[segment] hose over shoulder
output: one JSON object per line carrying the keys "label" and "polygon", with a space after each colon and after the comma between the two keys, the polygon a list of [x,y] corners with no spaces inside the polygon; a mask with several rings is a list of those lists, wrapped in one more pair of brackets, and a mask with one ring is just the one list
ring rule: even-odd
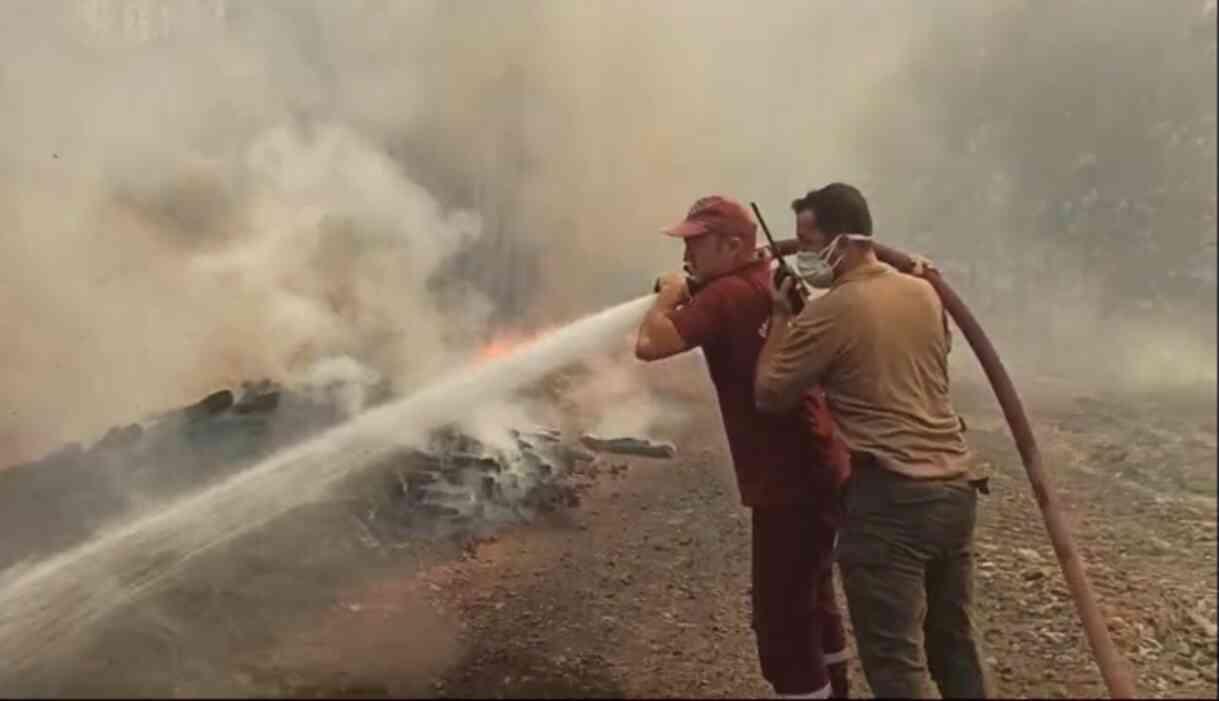
{"label": "hose over shoulder", "polygon": [[[1060,507],[1052,482],[1043,467],[1041,455],[1020,397],[996,350],[977,320],[963,301],[935,269],[924,271],[923,277],[935,288],[945,308],[965,337],[983,369],[1002,410],[1014,438],[1053,547],[1084,627],[1095,659],[1111,697],[1125,699],[1136,698],[1132,670],[1116,649],[1094,595],[1082,561],[1076,550],[1068,522]],[[873,243],[878,258],[899,270],[908,271],[915,265],[910,256],[890,247]]]}
{"label": "hose over shoulder", "polygon": [[[1082,561],[1075,547],[1069,524],[1062,511],[1050,478],[1043,468],[1041,455],[1028,418],[1016,389],[995,348],[977,320],[963,301],[936,270],[926,270],[922,276],[933,286],[947,311],[962,332],[982,367],[1001,408],[1016,444],[1058,561],[1082,622],[1095,659],[1111,697],[1128,699],[1136,696],[1132,671],[1113,643],[1106,624],[1097,604]],[[909,255],[891,247],[873,242],[874,250],[880,260],[903,272],[912,271],[915,262]],[[785,255],[796,248],[794,240],[779,242],[777,248]]]}

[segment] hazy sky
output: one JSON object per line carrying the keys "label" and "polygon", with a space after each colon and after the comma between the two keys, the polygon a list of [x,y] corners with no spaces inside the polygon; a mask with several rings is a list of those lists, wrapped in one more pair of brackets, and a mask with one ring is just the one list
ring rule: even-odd
{"label": "hazy sky", "polygon": [[[759,202],[782,237],[790,235],[790,199],[834,179],[855,182],[872,198],[879,237],[947,259],[964,257],[1009,271],[1000,260],[1060,246],[1021,213],[1068,185],[1063,150],[1085,141],[1103,173],[1128,173],[1153,155],[1160,171],[1190,185],[1171,212],[1214,211],[1214,200],[1194,202],[1214,177],[1214,27],[1201,2],[797,2],[512,2],[272,0],[229,4],[221,22],[187,2],[13,2],[0,28],[0,269],[6,281],[0,312],[9,324],[1,381],[0,462],[263,375],[290,381],[326,359],[350,355],[408,390],[482,341],[491,322],[554,323],[637,295],[657,273],[678,265],[679,247],[656,234],[699,196],[715,190]],[[1200,129],[1204,140],[1175,151],[1157,142],[1133,144],[1126,133],[1166,119]],[[132,9],[162,7],[167,36],[138,40]],[[1172,222],[1170,235],[1192,243],[1207,227],[1197,216]],[[1119,177],[1100,189],[1136,199],[1153,185]],[[1095,297],[1084,296],[1061,327],[1097,317]],[[1132,114],[1127,124],[1065,117],[1089,106],[1097,115]],[[1199,126],[1194,95],[1210,90],[1209,127]],[[1213,356],[1213,332],[1196,350],[1198,364]]]}

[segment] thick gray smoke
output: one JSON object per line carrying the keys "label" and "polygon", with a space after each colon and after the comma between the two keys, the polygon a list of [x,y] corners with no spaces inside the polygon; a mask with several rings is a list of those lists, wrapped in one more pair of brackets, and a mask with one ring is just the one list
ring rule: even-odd
{"label": "thick gray smoke", "polygon": [[881,234],[938,259],[996,337],[1005,356],[1030,372],[1071,377],[1077,383],[1141,389],[1215,384],[1216,178],[1216,3],[1187,0],[1153,3],[1130,0],[1077,0],[1071,3],[987,2],[985,12],[936,14],[885,93],[879,93],[855,135],[870,145],[865,159],[873,168]]}
{"label": "thick gray smoke", "polygon": [[[723,2],[508,3],[411,0],[225,2],[221,0],[16,0],[5,5],[0,39],[0,270],[6,281],[0,312],[9,323],[1,382],[0,462],[9,462],[252,376],[309,377],[319,364],[345,357],[392,380],[401,392],[457,362],[496,326],[545,326],[635,295],[680,255],[654,232],[709,190],[758,200],[781,236],[792,228],[787,202],[809,188],[838,178],[860,184],[873,201],[880,236],[972,271],[966,290],[1014,340],[1043,330],[1042,364],[1059,364],[1068,339],[1120,326],[1134,350],[1152,359],[1165,347],[1193,352],[1193,366],[1213,367],[1213,314],[1197,342],[1176,317],[1154,310],[1135,318],[1143,282],[1184,279],[1189,258],[1214,282],[1214,251],[1196,245],[1214,226],[1214,26],[1200,2],[965,3],[773,2],[760,7]],[[1153,263],[1128,237],[1149,233],[1166,257]],[[1156,304],[1185,294],[1160,287]]]}

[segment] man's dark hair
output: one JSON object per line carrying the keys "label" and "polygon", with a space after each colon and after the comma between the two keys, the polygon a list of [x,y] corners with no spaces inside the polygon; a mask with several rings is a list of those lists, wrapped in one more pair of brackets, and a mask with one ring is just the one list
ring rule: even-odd
{"label": "man's dark hair", "polygon": [[850,234],[872,235],[872,220],[866,199],[858,189],[848,184],[837,182],[809,192],[803,197],[792,201],[793,212],[812,211],[816,218],[816,227],[827,235]]}

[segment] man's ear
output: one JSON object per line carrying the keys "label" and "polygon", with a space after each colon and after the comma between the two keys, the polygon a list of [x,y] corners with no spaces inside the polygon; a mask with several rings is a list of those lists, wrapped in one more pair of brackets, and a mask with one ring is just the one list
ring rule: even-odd
{"label": "man's ear", "polygon": [[745,246],[744,240],[736,236],[729,236],[724,238],[726,238],[727,244],[730,248],[730,253],[734,256],[739,255],[743,250]]}

